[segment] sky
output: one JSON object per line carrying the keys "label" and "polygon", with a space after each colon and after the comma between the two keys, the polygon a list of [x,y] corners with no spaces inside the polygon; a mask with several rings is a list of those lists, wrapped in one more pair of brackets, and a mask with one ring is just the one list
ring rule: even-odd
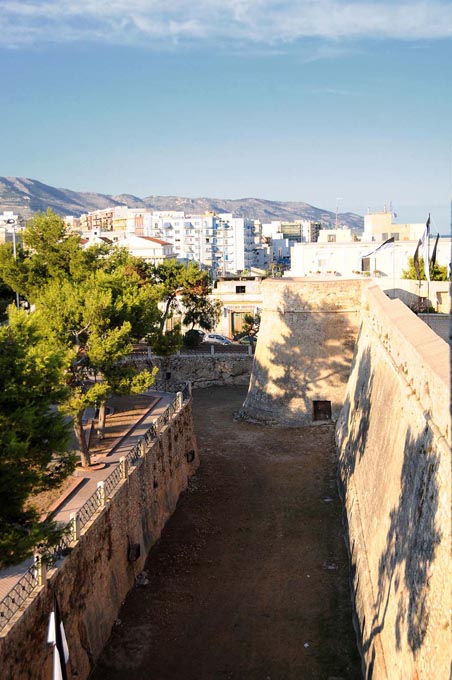
{"label": "sky", "polygon": [[431,212],[433,232],[449,233],[452,174],[452,1],[444,0],[392,2],[321,0],[68,0],[0,0],[0,119],[1,123],[0,176],[26,176],[57,187],[111,194],[198,196],[302,201],[331,211],[363,213],[392,207],[399,222],[424,222]]}

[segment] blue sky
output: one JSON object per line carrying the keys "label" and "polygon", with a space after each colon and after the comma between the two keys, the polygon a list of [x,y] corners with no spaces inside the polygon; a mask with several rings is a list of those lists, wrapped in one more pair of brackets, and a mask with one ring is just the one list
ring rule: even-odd
{"label": "blue sky", "polygon": [[236,198],[253,196],[278,200],[299,200],[334,211],[338,197],[340,210],[364,213],[368,208],[381,209],[391,201],[400,221],[423,222],[431,210],[434,225],[442,234],[449,231],[452,155],[452,2],[374,2],[321,0],[97,0],[2,0],[0,15],[0,103],[2,134],[0,175],[31,177],[52,185],[81,191]]}

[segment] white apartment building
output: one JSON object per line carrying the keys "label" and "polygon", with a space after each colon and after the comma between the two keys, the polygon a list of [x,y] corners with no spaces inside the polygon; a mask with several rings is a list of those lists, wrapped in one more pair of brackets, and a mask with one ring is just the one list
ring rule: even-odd
{"label": "white apartment building", "polygon": [[255,225],[253,220],[232,217],[232,214],[219,214],[209,213],[198,215],[190,215],[180,211],[151,211],[140,209],[131,209],[124,206],[119,206],[91,212],[80,217],[80,228],[87,237],[92,230],[98,230],[98,234],[112,231],[118,239],[126,235],[158,239],[173,246],[173,256],[184,261],[194,260],[202,264],[211,271],[213,279],[223,275],[236,273],[250,268],[261,263],[255,241]]}

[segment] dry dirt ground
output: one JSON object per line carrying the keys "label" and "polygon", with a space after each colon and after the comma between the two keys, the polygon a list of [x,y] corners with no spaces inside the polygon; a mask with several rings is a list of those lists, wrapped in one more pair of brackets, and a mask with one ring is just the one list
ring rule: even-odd
{"label": "dry dirt ground", "polygon": [[352,622],[347,561],[336,482],[333,425],[294,429],[275,429],[234,419],[246,395],[245,388],[211,388],[194,392],[194,411],[201,465],[159,540],[151,551],[145,568],[148,584],[135,587],[127,597],[102,656],[90,679],[95,680],[321,680],[354,680],[362,677]]}

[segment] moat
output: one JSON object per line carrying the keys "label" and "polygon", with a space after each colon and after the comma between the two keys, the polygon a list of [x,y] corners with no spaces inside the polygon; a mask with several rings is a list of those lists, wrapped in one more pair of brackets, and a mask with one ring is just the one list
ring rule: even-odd
{"label": "moat", "polygon": [[194,391],[194,415],[201,465],[147,560],[143,582],[129,593],[113,628],[111,638],[93,672],[90,680],[124,680],[131,677],[137,680],[274,680],[333,679],[354,680],[362,677],[352,618],[348,568],[341,504],[337,494],[334,424],[299,428],[271,428],[234,419],[246,396],[246,389],[217,387]]}

